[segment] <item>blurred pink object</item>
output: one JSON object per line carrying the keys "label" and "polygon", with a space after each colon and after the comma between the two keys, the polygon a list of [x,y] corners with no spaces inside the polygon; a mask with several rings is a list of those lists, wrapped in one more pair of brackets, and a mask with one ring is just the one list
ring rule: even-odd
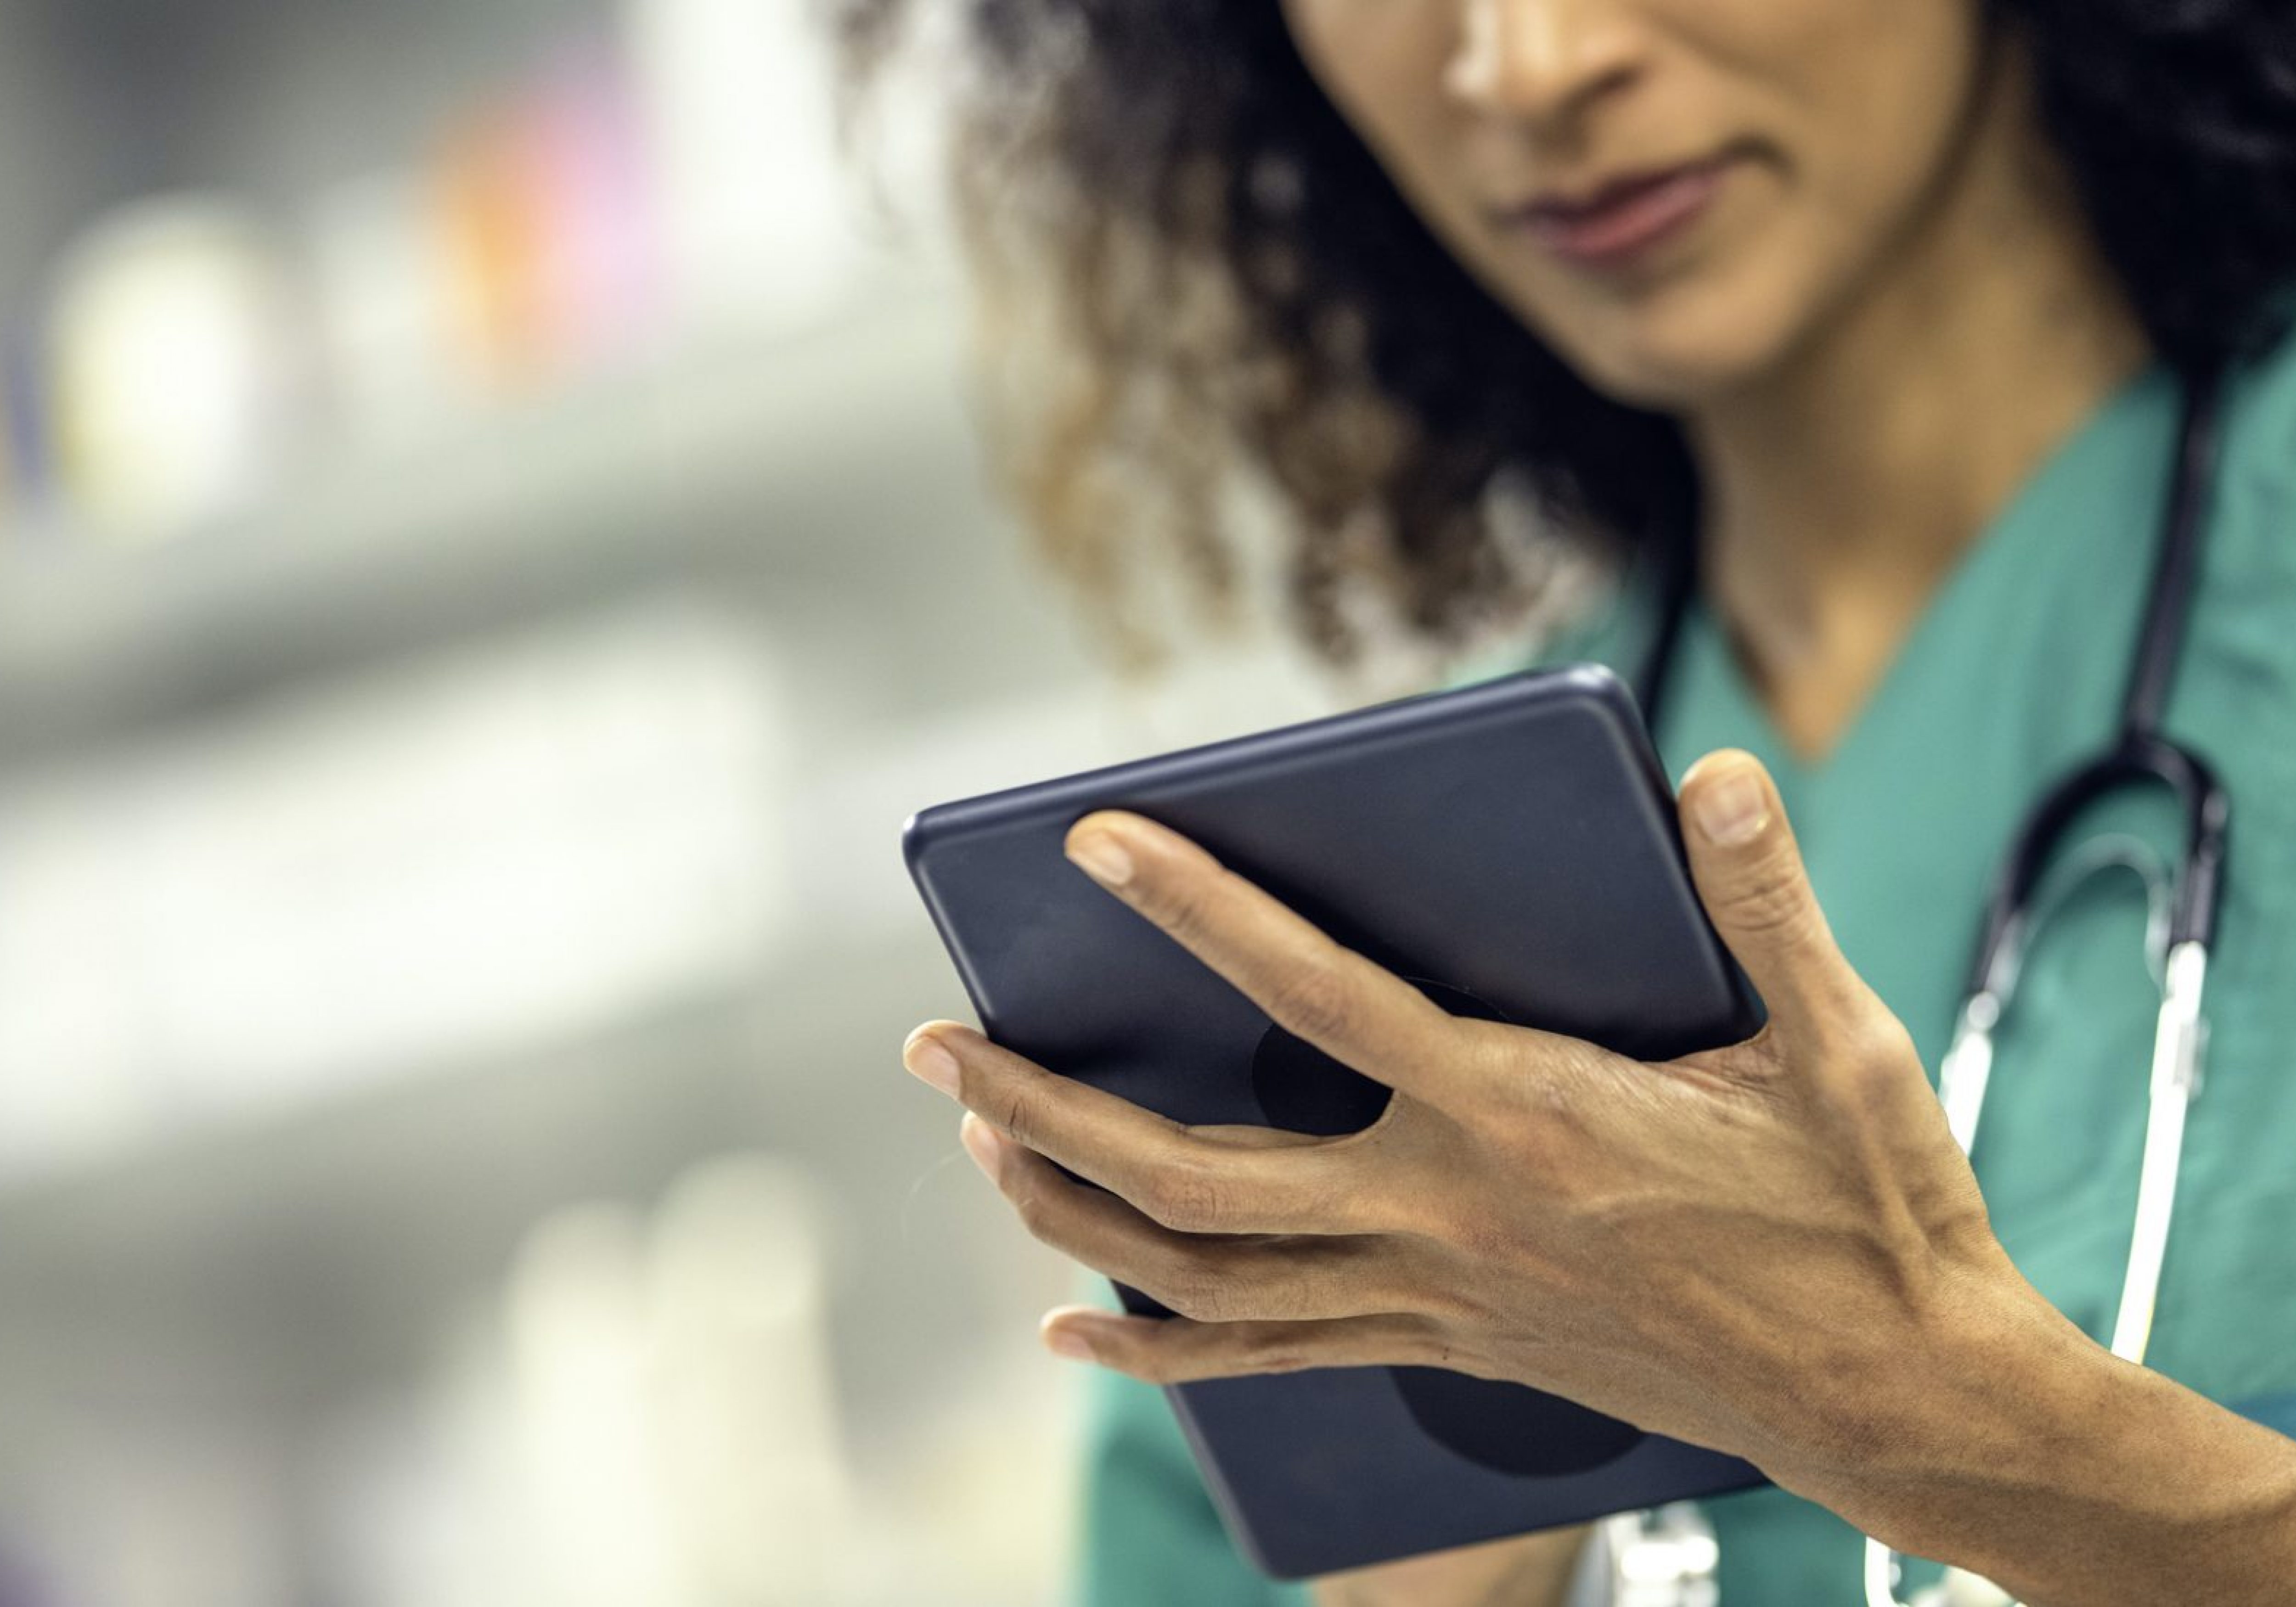
{"label": "blurred pink object", "polygon": [[586,369],[624,355],[660,331],[665,311],[665,279],[657,213],[640,117],[627,68],[610,41],[585,37],[564,47],[541,72],[530,100],[544,230],[539,288],[550,348],[561,360]]}

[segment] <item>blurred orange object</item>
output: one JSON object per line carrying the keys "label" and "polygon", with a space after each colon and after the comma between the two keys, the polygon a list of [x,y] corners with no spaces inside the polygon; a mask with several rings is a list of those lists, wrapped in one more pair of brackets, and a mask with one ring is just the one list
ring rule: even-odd
{"label": "blurred orange object", "polygon": [[504,395],[523,393],[545,375],[553,357],[545,289],[549,225],[544,139],[527,105],[514,99],[474,114],[447,135],[439,176],[450,271],[456,340],[487,389]]}

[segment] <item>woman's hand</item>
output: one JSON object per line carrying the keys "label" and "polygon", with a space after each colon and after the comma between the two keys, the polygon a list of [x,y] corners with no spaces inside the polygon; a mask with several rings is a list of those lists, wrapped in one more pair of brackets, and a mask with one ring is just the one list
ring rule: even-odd
{"label": "woman's hand", "polygon": [[[1813,896],[1773,784],[1751,757],[1729,750],[1702,760],[1681,789],[1685,834],[1701,900],[1768,1006],[1768,1024],[1746,1043],[1651,1064],[1539,1030],[1450,1015],[1415,987],[1335,942],[1182,836],[1136,815],[1099,811],[1070,829],[1070,857],[1298,1036],[1395,1091],[1381,1119],[1357,1134],[1323,1138],[1255,1127],[1187,1127],[1022,1059],[955,1022],[927,1023],[910,1037],[905,1062],[970,1108],[962,1136],[1036,1237],[1181,1314],[1161,1321],[1063,1307],[1045,1319],[1048,1345],[1157,1383],[1354,1363],[1430,1365],[1540,1387],[1652,1431],[1740,1455],[1891,1542],[1916,1550],[1868,1479],[1908,1433],[1910,1398],[1931,1409],[1987,1386],[1965,1376],[1971,1344],[2021,1342],[2046,1316],[1992,1234],[1979,1191],[1904,1029],[1841,956]],[[1071,1183],[1046,1158],[1103,1186]]]}

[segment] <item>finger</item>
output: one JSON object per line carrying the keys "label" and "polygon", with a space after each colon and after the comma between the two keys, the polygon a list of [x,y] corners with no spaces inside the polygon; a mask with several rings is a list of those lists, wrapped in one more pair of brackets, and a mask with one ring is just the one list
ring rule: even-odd
{"label": "finger", "polygon": [[1230,1237],[1179,1234],[1159,1225],[1113,1194],[1076,1185],[1040,1156],[1001,1136],[976,1115],[968,1111],[960,1132],[966,1149],[1011,1203],[1034,1237],[1092,1269],[1147,1294],[1177,1314],[1204,1321],[1327,1318],[1397,1309],[1372,1240],[1322,1237]]}
{"label": "finger", "polygon": [[1440,1105],[1466,1081],[1449,1029],[1455,1019],[1419,988],[1327,936],[1320,929],[1179,834],[1138,815],[1106,809],[1086,816],[1070,828],[1068,857],[1210,967],[1288,1030],[1369,1078]]}
{"label": "finger", "polygon": [[1742,750],[1724,750],[1705,756],[1684,779],[1679,798],[1684,832],[1694,881],[1710,918],[1763,999],[1779,1032],[1792,1034],[1843,1021],[1863,1000],[1865,987],[1839,949],[1807,877],[1799,849],[1774,783],[1759,762]]}
{"label": "finger", "polygon": [[[907,1067],[1021,1144],[1114,1193],[1163,1226],[1185,1232],[1336,1234],[1375,1231],[1372,1194],[1363,1187],[1354,1155],[1311,1136],[1292,1136],[1306,1142],[1234,1141],[1232,1128],[1193,1129],[1084,1082],[1047,1070],[959,1023],[938,1021],[918,1028],[903,1048]],[[944,1072],[931,1059],[936,1047],[948,1055],[952,1065]]]}
{"label": "finger", "polygon": [[1293,1372],[1310,1367],[1381,1365],[1457,1365],[1457,1357],[1428,1319],[1396,1313],[1321,1320],[1207,1323],[1181,1316],[1168,1318],[1120,1316],[1089,1307],[1062,1307],[1047,1313],[1040,1326],[1040,1338],[1057,1354],[1104,1365],[1149,1382],[1172,1385],[1210,1378]]}

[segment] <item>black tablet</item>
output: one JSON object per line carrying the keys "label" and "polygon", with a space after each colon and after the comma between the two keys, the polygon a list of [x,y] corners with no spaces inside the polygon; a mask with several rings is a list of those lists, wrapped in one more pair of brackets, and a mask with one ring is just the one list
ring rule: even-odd
{"label": "black tablet", "polygon": [[[1382,1111],[1389,1091],[1292,1036],[1159,928],[1082,874],[1062,853],[1068,828],[1093,809],[1122,808],[1171,826],[1340,941],[1416,984],[1451,1011],[1565,1032],[1646,1060],[1741,1041],[1759,1027],[1759,1004],[1705,917],[1688,874],[1671,791],[1629,693],[1607,669],[1577,667],[1495,679],[921,810],[904,824],[904,856],[988,1037],[1039,1063],[1189,1124],[1254,1123],[1326,1135],[1362,1129]],[[1652,1434],[1528,1387],[1417,1366],[1348,1366],[1182,1383],[1166,1390],[1238,1548],[1270,1577],[1305,1578],[1755,1484],[1762,1476],[1745,1462]],[[1169,1315],[1140,1291],[1115,1285],[1128,1311]]]}

